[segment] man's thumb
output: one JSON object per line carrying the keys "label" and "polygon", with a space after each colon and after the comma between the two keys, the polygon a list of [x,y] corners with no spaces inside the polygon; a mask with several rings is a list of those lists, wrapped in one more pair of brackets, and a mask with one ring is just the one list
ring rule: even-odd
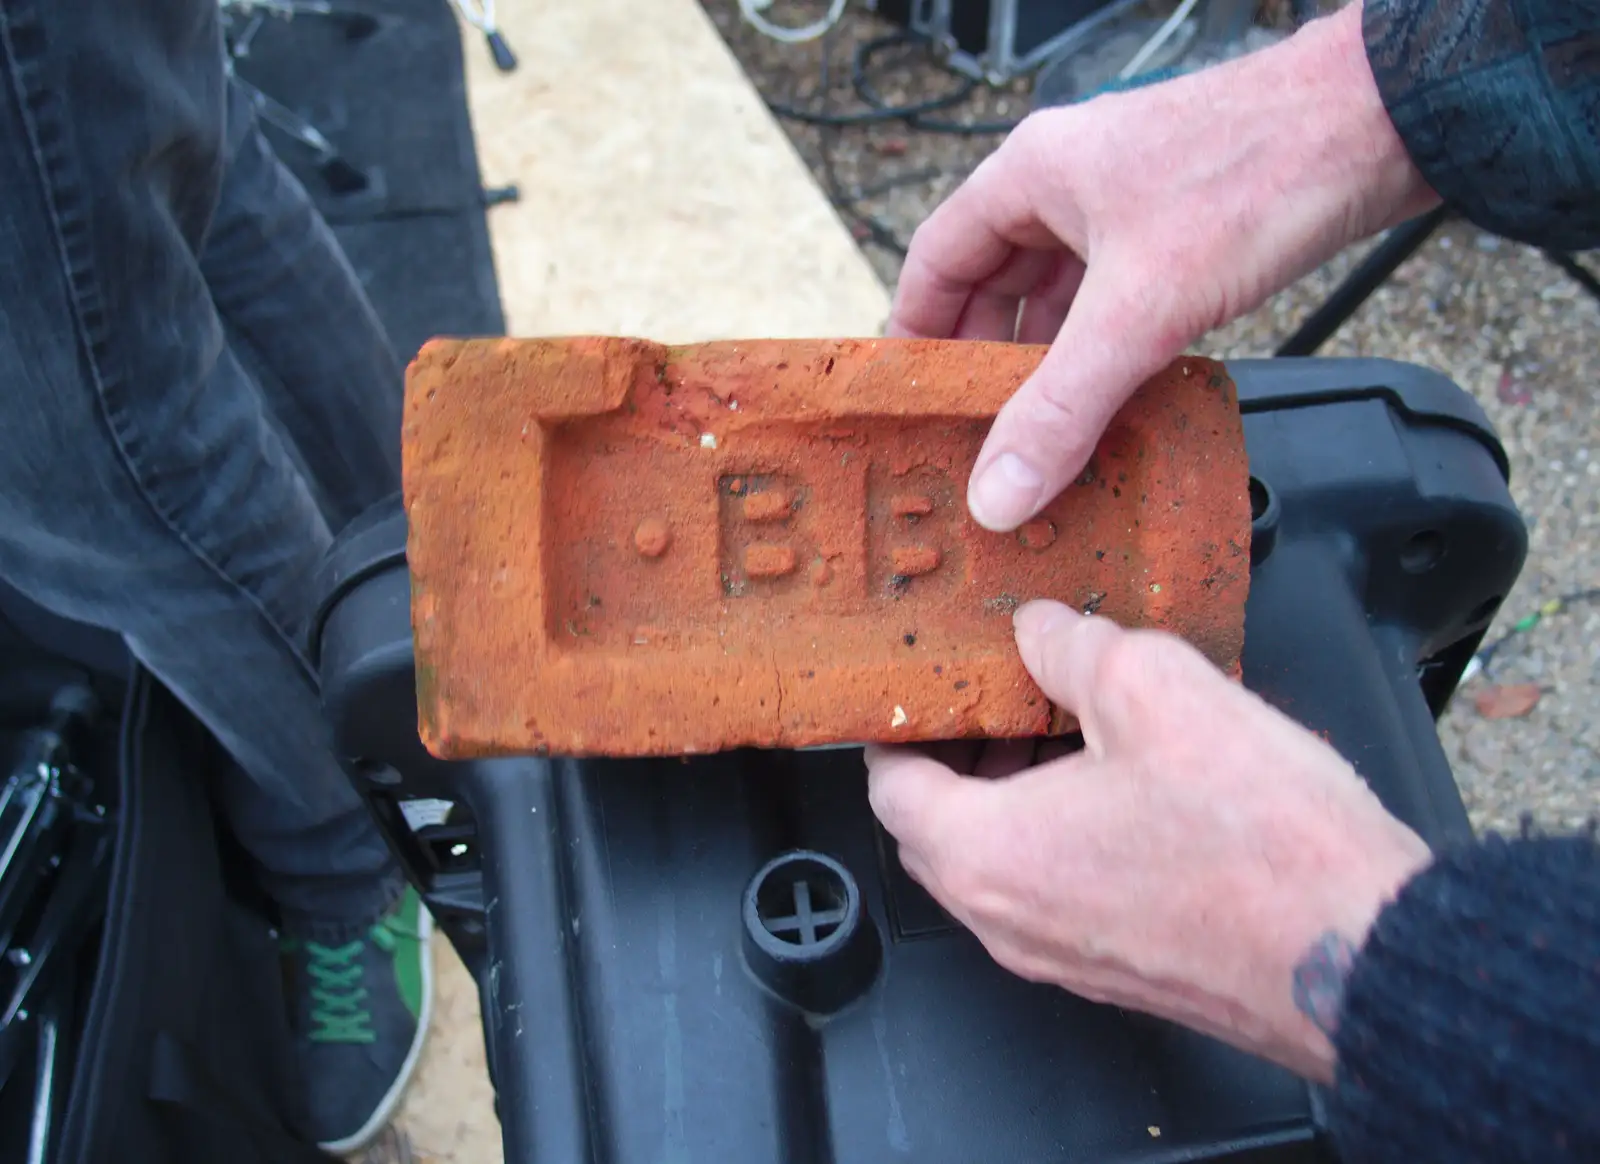
{"label": "man's thumb", "polygon": [[1107,258],[1090,266],[1061,330],[1035,372],[1000,411],[980,453],[968,489],[968,505],[975,521],[989,530],[1007,533],[1031,518],[1081,472],[1113,417],[1141,383],[1181,352],[1184,340],[1170,338],[1173,332],[1146,295],[1114,275],[1096,274],[1108,269]]}
{"label": "man's thumb", "polygon": [[1108,734],[1099,698],[1104,694],[1101,673],[1108,651],[1127,633],[1107,619],[1086,617],[1058,602],[1037,599],[1020,607],[1013,616],[1018,651],[1027,670],[1050,701],[1076,718],[1090,752],[1098,755]]}

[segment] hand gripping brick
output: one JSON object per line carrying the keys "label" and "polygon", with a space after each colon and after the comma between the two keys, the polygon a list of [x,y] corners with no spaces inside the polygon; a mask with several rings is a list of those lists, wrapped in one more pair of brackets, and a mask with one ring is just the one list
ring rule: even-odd
{"label": "hand gripping brick", "polygon": [[408,369],[404,434],[404,483],[420,729],[426,748],[443,759],[512,754],[679,755],[738,748],[1057,734],[1076,727],[1034,684],[1016,653],[1011,614],[1022,601],[1047,596],[1135,627],[1164,627],[1191,641],[1221,668],[1237,673],[1249,576],[1248,470],[1235,387],[1219,362],[1185,356],[1143,386],[1115,419],[1084,474],[1037,518],[1012,535],[985,531],[967,516],[964,488],[990,420],[1041,360],[1043,347],[953,341],[875,340],[715,342],[676,348],[625,338],[432,340]]}

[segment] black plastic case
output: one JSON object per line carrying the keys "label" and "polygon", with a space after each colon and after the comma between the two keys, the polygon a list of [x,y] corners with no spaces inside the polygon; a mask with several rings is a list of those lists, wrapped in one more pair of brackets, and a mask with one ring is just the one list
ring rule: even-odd
{"label": "black plastic case", "polygon": [[[403,517],[397,501],[368,514],[342,536],[326,564],[326,602],[316,633],[327,711],[362,784],[444,927],[479,978],[508,1161],[566,1164],[877,1162],[1287,1162],[1326,1158],[1315,1093],[1289,1075],[1201,1036],[1009,976],[903,874],[869,811],[858,751],[745,752],[680,761],[587,762],[516,760],[450,765],[429,758],[416,740]],[[1524,560],[1527,533],[1507,491],[1507,463],[1484,415],[1463,391],[1430,371],[1386,361],[1311,359],[1231,362],[1245,411],[1256,514],[1244,681],[1335,744],[1393,810],[1435,843],[1470,831],[1436,733],[1435,720]],[[454,801],[447,820],[411,831],[398,805],[417,796]]]}

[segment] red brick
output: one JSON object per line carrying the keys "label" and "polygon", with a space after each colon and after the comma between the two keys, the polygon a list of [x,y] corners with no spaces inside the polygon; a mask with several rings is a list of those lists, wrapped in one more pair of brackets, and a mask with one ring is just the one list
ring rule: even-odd
{"label": "red brick", "polygon": [[421,738],[441,758],[520,753],[674,755],[741,747],[1047,734],[1076,726],[1044,698],[1016,655],[1010,614],[1023,600],[1049,596],[1135,626],[1165,627],[1189,639],[1222,668],[1237,674],[1249,577],[1248,472],[1235,390],[1220,363],[1186,356],[1142,387],[1114,421],[1083,476],[1017,534],[992,534],[969,520],[964,487],[990,419],[1040,361],[1042,347],[945,341],[883,340],[727,342],[672,348],[629,339],[431,341],[409,368],[403,442]]}

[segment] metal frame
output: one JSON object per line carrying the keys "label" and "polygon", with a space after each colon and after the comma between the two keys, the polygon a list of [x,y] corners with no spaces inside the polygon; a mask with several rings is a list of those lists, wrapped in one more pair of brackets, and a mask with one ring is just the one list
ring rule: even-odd
{"label": "metal frame", "polygon": [[[1317,352],[1392,275],[1397,268],[1419,250],[1454,215],[1442,205],[1432,211],[1397,226],[1380,242],[1275,351],[1275,356],[1310,356]],[[1570,253],[1544,247],[1541,254],[1575,281],[1600,302],[1600,280]]]}
{"label": "metal frame", "polygon": [[1052,58],[1074,50],[1104,24],[1128,12],[1146,0],[1112,0],[1093,14],[1068,27],[1022,56],[1015,53],[1015,33],[1019,0],[995,0],[991,5],[985,50],[979,55],[961,48],[950,31],[955,0],[911,0],[909,23],[912,30],[929,38],[952,69],[974,80],[999,85],[1030,72]]}
{"label": "metal frame", "polygon": [[[999,85],[1025,75],[1058,58],[1072,54],[1108,24],[1126,15],[1149,0],[1107,0],[1099,10],[1064,28],[1049,39],[1020,54],[1016,48],[1016,32],[1019,21],[1019,7],[1026,0],[992,0],[984,51],[977,54],[960,47],[951,31],[957,0],[909,0],[906,21],[912,30],[929,38],[952,69],[974,80]],[[1246,0],[1205,0],[1193,18],[1199,22],[1202,36],[1211,34],[1218,25],[1234,17]],[[878,6],[870,2],[868,7],[875,10]]]}
{"label": "metal frame", "polygon": [[72,1033],[80,983],[77,962],[105,911],[115,847],[115,820],[93,776],[77,767],[85,738],[102,711],[89,687],[73,683],[57,691],[47,718],[23,736],[0,781],[0,1090],[13,1081],[17,1068],[32,1060],[33,1085],[26,1164],[43,1164],[55,1154],[78,1051]]}
{"label": "metal frame", "polygon": [[372,185],[372,177],[343,154],[318,127],[237,74],[236,62],[247,59],[255,38],[268,19],[291,20],[302,15],[321,18],[342,26],[348,40],[363,40],[377,31],[380,23],[374,13],[328,0],[220,0],[224,21],[226,54],[224,66],[229,76],[249,98],[259,117],[291,137],[312,153],[324,182],[334,195],[348,196],[363,192]]}

